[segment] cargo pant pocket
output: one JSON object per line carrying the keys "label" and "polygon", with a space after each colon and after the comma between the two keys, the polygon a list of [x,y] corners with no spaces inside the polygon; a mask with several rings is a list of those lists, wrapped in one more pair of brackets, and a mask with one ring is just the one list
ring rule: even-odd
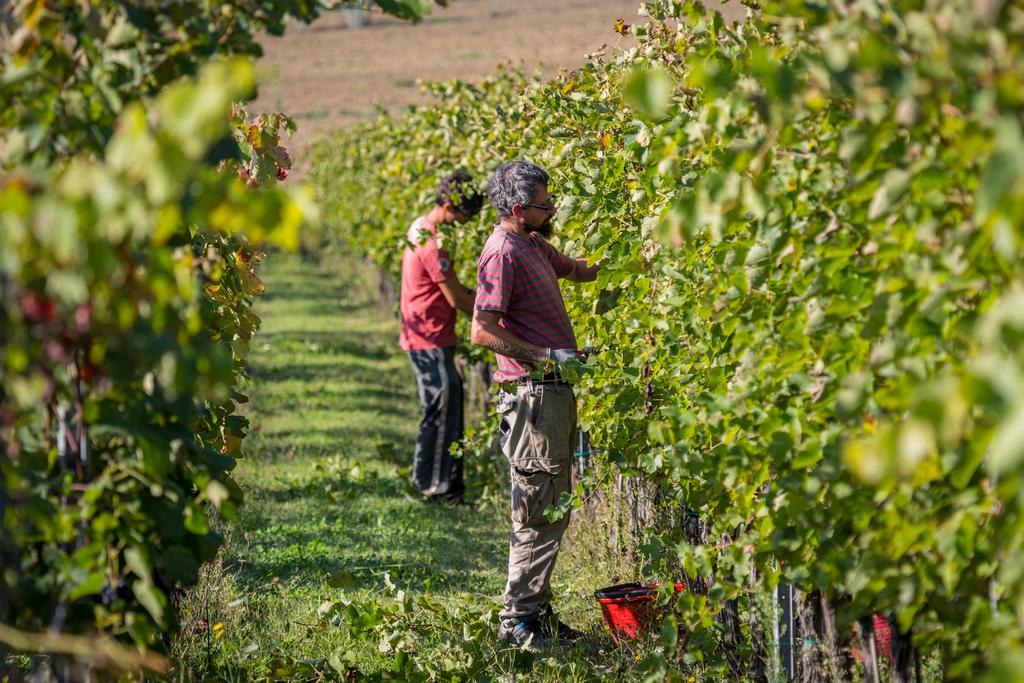
{"label": "cargo pant pocket", "polygon": [[574,450],[577,419],[575,397],[573,391],[566,385],[545,386],[541,395],[536,398],[538,406],[527,437],[529,446],[525,450],[533,461],[527,465],[531,469],[540,469],[559,474],[570,467]]}
{"label": "cargo pant pocket", "polygon": [[499,434],[499,445],[503,452],[507,454],[507,445],[513,430],[518,403],[514,396],[502,395],[499,399],[496,411],[499,418],[498,426]]}
{"label": "cargo pant pocket", "polygon": [[536,470],[529,470],[513,467],[511,475],[512,483],[511,490],[511,517],[514,522],[527,526],[535,526],[544,525],[549,523],[544,511],[555,502],[556,485],[558,476],[547,472]]}

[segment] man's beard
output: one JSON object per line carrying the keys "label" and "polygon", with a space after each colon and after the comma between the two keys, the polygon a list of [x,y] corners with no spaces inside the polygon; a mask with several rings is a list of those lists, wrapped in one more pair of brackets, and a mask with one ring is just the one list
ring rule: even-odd
{"label": "man's beard", "polygon": [[526,227],[527,232],[536,232],[546,239],[550,238],[553,233],[554,227],[552,222],[553,216],[549,216],[540,226],[532,226],[527,223]]}

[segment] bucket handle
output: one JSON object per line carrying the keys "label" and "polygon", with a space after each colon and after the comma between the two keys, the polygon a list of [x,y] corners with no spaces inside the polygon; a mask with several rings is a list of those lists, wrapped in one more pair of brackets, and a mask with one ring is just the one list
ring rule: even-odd
{"label": "bucket handle", "polygon": [[595,599],[610,599],[626,597],[631,595],[644,594],[655,590],[644,586],[638,582],[630,582],[607,587],[594,592]]}

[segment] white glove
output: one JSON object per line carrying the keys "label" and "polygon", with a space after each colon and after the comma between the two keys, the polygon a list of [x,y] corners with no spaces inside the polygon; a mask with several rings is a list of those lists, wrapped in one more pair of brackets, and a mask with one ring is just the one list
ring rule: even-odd
{"label": "white glove", "polygon": [[569,348],[559,349],[549,348],[547,351],[547,356],[549,360],[553,360],[558,365],[560,365],[571,359],[578,358],[580,353],[575,349],[567,349]]}

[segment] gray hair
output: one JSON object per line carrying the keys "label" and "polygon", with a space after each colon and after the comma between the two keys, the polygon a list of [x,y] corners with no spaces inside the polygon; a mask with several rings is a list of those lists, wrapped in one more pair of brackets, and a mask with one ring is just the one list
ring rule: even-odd
{"label": "gray hair", "polygon": [[512,209],[515,204],[524,205],[532,202],[536,197],[538,184],[547,185],[550,176],[543,169],[531,163],[519,159],[502,165],[491,177],[488,189],[488,194],[491,202],[497,210],[500,217],[507,218],[512,216]]}

